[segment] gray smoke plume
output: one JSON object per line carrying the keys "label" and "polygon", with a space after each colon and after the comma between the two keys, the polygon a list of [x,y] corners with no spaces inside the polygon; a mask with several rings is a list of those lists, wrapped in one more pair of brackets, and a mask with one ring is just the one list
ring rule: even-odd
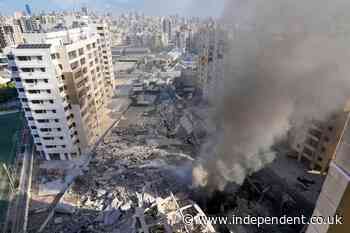
{"label": "gray smoke plume", "polygon": [[213,84],[216,90],[210,97],[210,103],[214,110],[209,116],[216,129],[206,144],[202,148],[201,157],[193,169],[193,185],[222,190],[228,182],[242,184],[246,176],[257,171],[273,160],[275,156],[270,147],[278,140],[285,137],[291,126],[291,120],[300,124],[310,119],[323,120],[334,112],[343,108],[350,94],[349,38],[347,34],[350,30],[349,26],[350,18],[348,12],[350,2],[346,0],[337,0],[333,1],[319,0],[296,1],[292,0],[227,0],[222,23],[229,29],[225,52],[224,80],[215,80]]}

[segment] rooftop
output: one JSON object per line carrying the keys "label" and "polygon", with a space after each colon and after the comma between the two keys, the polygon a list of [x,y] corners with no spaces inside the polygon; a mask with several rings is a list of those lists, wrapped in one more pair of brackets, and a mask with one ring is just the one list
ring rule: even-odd
{"label": "rooftop", "polygon": [[21,44],[17,46],[17,49],[47,49],[51,47],[51,44]]}

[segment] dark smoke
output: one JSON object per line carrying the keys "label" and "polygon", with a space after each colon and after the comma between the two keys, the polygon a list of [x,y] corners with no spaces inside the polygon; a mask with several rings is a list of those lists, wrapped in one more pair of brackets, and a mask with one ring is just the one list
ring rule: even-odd
{"label": "dark smoke", "polygon": [[227,33],[224,73],[224,80],[216,80],[213,84],[216,90],[210,97],[211,104],[215,110],[210,116],[211,121],[217,126],[215,131],[203,147],[201,157],[193,171],[193,185],[208,187],[222,190],[228,182],[242,184],[246,176],[258,170],[274,160],[274,155],[270,148],[276,141],[284,137],[290,128],[292,120],[300,125],[307,120],[314,119],[320,120],[325,119],[332,113],[342,109],[350,94],[349,37],[346,33],[350,32],[348,12],[350,2],[346,0],[337,0],[333,1],[319,0],[296,1],[292,0],[227,0],[222,23],[226,25]]}

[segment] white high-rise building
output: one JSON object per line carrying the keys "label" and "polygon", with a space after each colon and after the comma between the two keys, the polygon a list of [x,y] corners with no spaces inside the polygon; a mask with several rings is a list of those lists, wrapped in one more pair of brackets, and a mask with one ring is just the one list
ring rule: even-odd
{"label": "white high-rise building", "polygon": [[90,151],[92,146],[111,124],[112,120],[108,116],[107,104],[111,95],[109,85],[105,77],[103,55],[103,48],[104,42],[93,27],[88,27],[45,33],[32,33],[24,34],[26,44],[22,44],[12,49],[8,55],[10,68],[12,72],[12,76],[15,81],[21,103],[25,112],[25,116],[31,131],[37,150],[46,160],[60,160],[72,159]]}

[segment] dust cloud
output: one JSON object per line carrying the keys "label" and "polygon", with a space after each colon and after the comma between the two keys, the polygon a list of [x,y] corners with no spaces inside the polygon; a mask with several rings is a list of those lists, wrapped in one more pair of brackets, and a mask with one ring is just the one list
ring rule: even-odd
{"label": "dust cloud", "polygon": [[222,22],[227,32],[224,72],[224,79],[213,82],[216,90],[209,98],[214,111],[209,117],[216,129],[202,147],[200,157],[192,171],[193,185],[221,190],[230,182],[242,184],[246,176],[252,174],[274,160],[275,155],[271,148],[277,141],[285,137],[292,125],[292,121],[300,124],[310,119],[322,120],[343,107],[350,94],[349,61],[350,61],[349,36],[350,29],[348,9],[350,2],[345,0],[326,1],[322,0],[295,1],[290,0],[227,0]]}

